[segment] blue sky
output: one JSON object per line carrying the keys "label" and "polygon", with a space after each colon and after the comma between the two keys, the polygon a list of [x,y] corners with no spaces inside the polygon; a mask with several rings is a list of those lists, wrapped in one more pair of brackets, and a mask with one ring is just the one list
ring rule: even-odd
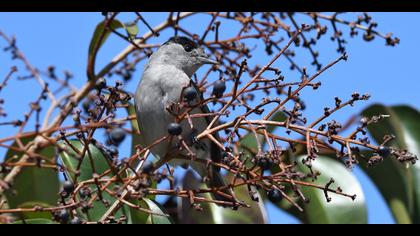
{"label": "blue sky", "polygon": [[[420,13],[372,13],[373,19],[378,22],[380,31],[387,33],[392,32],[401,39],[401,43],[396,47],[386,47],[383,40],[378,39],[370,43],[366,43],[359,37],[352,39],[348,39],[349,43],[346,47],[349,55],[349,60],[338,65],[321,76],[322,85],[319,91],[306,91],[302,93],[308,107],[307,114],[309,119],[318,117],[323,111],[325,104],[333,105],[335,96],[346,98],[356,91],[363,93],[368,92],[372,95],[372,99],[367,103],[359,103],[355,107],[346,109],[336,114],[335,118],[344,122],[350,114],[356,114],[369,104],[379,102],[387,105],[406,104],[419,108],[420,104],[418,74],[420,49],[418,42],[420,34],[412,24],[420,21]],[[50,65],[56,65],[57,71],[68,70],[74,74],[73,84],[79,88],[86,79],[86,70],[87,50],[90,38],[96,25],[102,18],[101,13],[0,13],[0,30],[7,34],[16,36],[18,45],[32,64],[38,68],[45,69]],[[40,92],[39,86],[32,81],[19,82],[13,81],[1,94],[1,98],[5,99],[4,107],[8,113],[8,118],[0,118],[0,122],[13,118],[21,117],[24,112],[28,111],[28,103],[34,99]],[[393,223],[393,219],[382,198],[366,176],[359,170],[355,168],[355,174],[359,179],[366,194],[370,223]],[[126,43],[116,38],[111,38],[100,52],[98,60],[98,69],[125,47]],[[338,55],[335,51],[336,45],[327,38],[317,43],[317,49],[321,52],[320,59],[324,65],[335,59]],[[268,205],[270,219],[274,223],[297,223],[296,220]],[[15,62],[11,62],[8,54],[0,53],[0,79],[7,73],[9,69]],[[162,14],[148,13],[144,16],[153,26],[160,21]],[[192,29],[202,33],[203,21],[197,20],[187,22]],[[128,90],[133,91],[140,75],[136,72],[134,80],[127,84]],[[12,135],[14,129],[2,127],[1,137]],[[154,42],[164,42],[172,32],[167,32]],[[5,42],[0,39],[0,47],[5,47]],[[141,26],[140,33],[144,33],[147,29]],[[280,61],[275,65],[280,66],[286,61]],[[0,155],[4,156],[5,150],[0,149]],[[348,35],[348,29],[344,28],[343,33]],[[235,27],[227,25],[225,31],[229,31],[228,27]],[[267,61],[258,61],[260,65]],[[306,62],[304,56],[301,61]]]}

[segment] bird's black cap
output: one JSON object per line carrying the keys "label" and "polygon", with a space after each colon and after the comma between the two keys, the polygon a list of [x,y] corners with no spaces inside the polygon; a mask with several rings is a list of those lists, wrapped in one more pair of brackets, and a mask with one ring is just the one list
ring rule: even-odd
{"label": "bird's black cap", "polygon": [[193,49],[194,49],[198,48],[198,44],[194,42],[194,41],[187,37],[183,36],[175,36],[173,37],[172,37],[166,42],[163,44],[176,43],[182,45],[183,47],[186,51],[190,51]]}

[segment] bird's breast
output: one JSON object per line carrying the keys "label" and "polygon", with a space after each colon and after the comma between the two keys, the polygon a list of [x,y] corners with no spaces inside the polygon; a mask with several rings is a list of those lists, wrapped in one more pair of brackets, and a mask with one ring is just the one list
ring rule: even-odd
{"label": "bird's breast", "polygon": [[[149,67],[144,73],[141,81],[137,89],[135,99],[138,124],[143,137],[142,140],[144,146],[150,145],[163,137],[168,135],[167,127],[170,123],[175,122],[175,117],[168,112],[167,108],[173,104],[178,103],[181,97],[182,89],[189,84],[189,78],[183,73],[175,68],[168,66]],[[163,142],[152,149],[152,153],[163,156],[168,152],[168,146],[167,142]],[[189,132],[189,127],[182,124],[184,132]]]}

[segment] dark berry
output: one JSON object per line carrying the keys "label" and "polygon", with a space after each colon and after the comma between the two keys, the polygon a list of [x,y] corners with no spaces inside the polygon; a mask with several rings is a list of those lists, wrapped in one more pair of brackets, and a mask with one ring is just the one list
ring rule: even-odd
{"label": "dark berry", "polygon": [[57,215],[60,221],[60,222],[65,223],[69,220],[69,214],[67,210],[63,209],[64,210],[60,210]]}
{"label": "dark berry", "polygon": [[382,157],[388,157],[391,153],[390,148],[388,147],[380,146],[378,150],[376,151],[378,155],[380,155]]}
{"label": "dark berry", "polygon": [[302,111],[306,110],[306,103],[303,101],[299,101],[300,106]]}
{"label": "dark berry", "polygon": [[107,84],[106,80],[104,79],[106,78],[99,78],[97,81],[95,86],[97,90],[101,90],[105,88],[106,88]]}
{"label": "dark berry", "polygon": [[281,201],[283,197],[280,191],[276,189],[272,189],[267,192],[267,196],[270,201],[274,203],[277,203]]}
{"label": "dark berry", "polygon": [[147,174],[151,174],[149,173],[153,170],[154,166],[153,163],[149,163],[145,164],[142,168],[142,172]]}
{"label": "dark berry", "polygon": [[189,87],[184,90],[184,97],[187,101],[191,101],[194,100],[197,96],[197,92],[194,87]]}
{"label": "dark berry", "polygon": [[216,96],[216,98],[221,98],[226,89],[226,85],[224,81],[220,80],[219,80],[215,82],[213,86],[213,90],[212,94]]}
{"label": "dark berry", "polygon": [[90,101],[89,100],[85,100],[82,105],[83,109],[86,113],[89,111],[90,107]]}
{"label": "dark berry", "polygon": [[263,158],[258,159],[258,163],[257,161],[258,166],[262,168],[264,171],[269,170],[271,169],[273,165],[273,161],[269,158],[261,157]]}
{"label": "dark berry", "polygon": [[113,144],[118,145],[124,140],[126,136],[126,132],[121,128],[115,128],[110,132],[109,136],[110,140]]}
{"label": "dark berry", "polygon": [[172,135],[176,136],[181,134],[182,132],[182,128],[180,124],[176,123],[170,123],[168,126],[168,132],[171,136]]}
{"label": "dark berry", "polygon": [[63,198],[67,198],[70,197],[71,193],[67,192],[63,190],[63,191],[60,192],[60,196]]}
{"label": "dark berry", "polygon": [[82,224],[82,221],[77,217],[73,218],[70,222],[70,224],[77,225],[78,224]]}
{"label": "dark berry", "polygon": [[132,77],[131,73],[127,73],[123,75],[124,82],[125,81],[127,81],[131,79]]}
{"label": "dark berry", "polygon": [[71,193],[73,192],[75,188],[73,183],[70,181],[65,181],[63,184],[63,190],[67,193]]}

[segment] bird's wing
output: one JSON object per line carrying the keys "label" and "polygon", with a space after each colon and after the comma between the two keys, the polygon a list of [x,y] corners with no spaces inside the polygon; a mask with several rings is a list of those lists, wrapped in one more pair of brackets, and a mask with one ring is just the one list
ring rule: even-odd
{"label": "bird's wing", "polygon": [[[221,163],[222,159],[222,154],[220,149],[215,143],[211,141],[210,153],[212,162]],[[204,100],[203,94],[201,93],[199,88],[197,84],[191,79],[191,85],[194,87],[198,94],[200,98],[200,100]],[[200,107],[202,114],[210,113],[210,111],[207,105],[203,105]],[[213,116],[206,116],[205,118],[207,122],[208,126],[210,124],[213,118],[211,117]],[[212,135],[214,136],[216,140],[220,140],[219,135],[217,132]],[[217,172],[220,168],[216,168]],[[219,122],[216,122],[216,126],[217,124]]]}
{"label": "bird's wing", "polygon": [[[223,177],[220,172],[220,168],[213,165],[211,169],[209,186],[218,188],[227,186]],[[222,152],[220,148],[216,144],[210,140],[210,156],[212,161],[216,163],[222,163]],[[233,197],[232,199],[219,194],[213,194],[213,196],[216,200],[229,202],[231,201],[235,202],[236,198],[233,189],[229,188],[222,191],[226,194]],[[200,91],[196,83],[191,79],[191,84],[196,90],[199,95],[201,100],[204,100],[203,94]],[[202,114],[211,113],[207,105],[203,105],[200,107]],[[205,116],[208,125],[213,120],[212,116]],[[213,135],[216,140],[220,140],[219,134],[216,131]],[[215,125],[216,125],[220,122],[216,122]]]}

